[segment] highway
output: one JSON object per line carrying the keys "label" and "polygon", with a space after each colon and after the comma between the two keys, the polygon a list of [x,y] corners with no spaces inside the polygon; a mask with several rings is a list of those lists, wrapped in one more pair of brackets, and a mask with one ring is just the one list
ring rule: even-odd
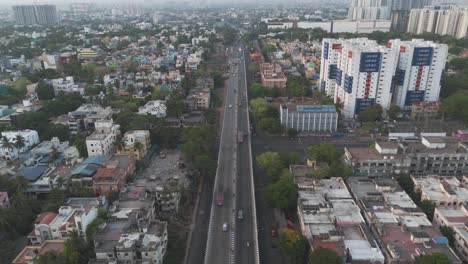
{"label": "highway", "polygon": [[[258,263],[258,246],[256,234],[256,222],[255,205],[253,201],[253,185],[250,143],[247,96],[244,61],[240,59],[243,53],[240,44],[232,46],[231,55],[231,72],[226,83],[227,89],[219,152],[217,169],[213,191],[213,195],[205,256],[205,264],[244,263]],[[222,206],[217,204],[221,191],[224,197],[224,202]],[[242,143],[238,143],[238,133],[243,134],[247,132]],[[243,219],[238,218],[239,209],[243,211]],[[223,230],[224,223],[228,225],[228,230]]]}

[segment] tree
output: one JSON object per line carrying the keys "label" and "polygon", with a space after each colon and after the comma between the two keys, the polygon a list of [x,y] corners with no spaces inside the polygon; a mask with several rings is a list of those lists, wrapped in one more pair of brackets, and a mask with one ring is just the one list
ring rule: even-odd
{"label": "tree", "polygon": [[277,46],[272,44],[267,44],[263,46],[262,51],[262,52],[266,54],[269,53],[276,52],[277,50]]}
{"label": "tree", "polygon": [[50,251],[49,251],[39,257],[38,260],[34,263],[41,264],[48,264],[52,263],[57,264],[67,264],[67,260],[66,256],[62,253],[57,251],[52,251],[54,250]]}
{"label": "tree", "polygon": [[121,152],[125,150],[126,146],[126,142],[122,136],[118,136],[113,143],[113,148],[114,146],[115,150]]}
{"label": "tree", "polygon": [[416,259],[415,264],[450,264],[452,263],[448,256],[444,253],[437,252],[427,255],[423,255],[417,258]]}
{"label": "tree", "polygon": [[86,143],[84,138],[80,137],[76,137],[74,141],[74,144],[78,151],[80,155],[80,157],[86,158],[88,155]]}
{"label": "tree", "polygon": [[24,77],[21,77],[15,82],[14,89],[17,91],[22,95],[25,95],[27,91],[27,85],[31,84],[31,81]]}
{"label": "tree", "polygon": [[11,142],[10,141],[6,136],[2,136],[0,143],[0,147],[3,149],[9,150],[10,151],[14,146],[15,145]]}
{"label": "tree", "polygon": [[441,233],[446,237],[448,238],[449,244],[452,248],[454,246],[455,238],[455,233],[452,227],[448,226],[441,226],[440,229]]}
{"label": "tree", "polygon": [[260,118],[263,116],[267,109],[267,104],[266,100],[261,98],[256,98],[258,99],[254,99],[250,100],[250,107],[253,113],[256,118]]}
{"label": "tree", "polygon": [[400,113],[401,115],[401,110],[399,106],[395,105],[391,105],[388,111],[388,113],[389,119],[394,120],[400,119],[399,118]]}
{"label": "tree", "polygon": [[309,249],[309,244],[306,237],[302,235],[291,229],[287,228],[280,231],[278,243],[280,248],[282,252],[288,256],[289,263],[294,264],[305,264],[307,260]]}
{"label": "tree", "polygon": [[331,143],[325,142],[323,142],[316,146],[311,146],[306,149],[307,156],[311,159],[316,161],[319,162],[327,162],[330,166],[332,162],[339,160],[341,155],[339,151],[335,145]]}
{"label": "tree", "polygon": [[435,206],[433,202],[429,200],[422,200],[419,205],[419,206],[423,212],[427,215],[428,219],[432,222],[435,208]]}
{"label": "tree", "polygon": [[370,122],[374,122],[380,120],[382,115],[383,111],[382,107],[378,104],[377,104],[366,107],[362,112],[361,111],[358,115],[358,121],[361,123]]}
{"label": "tree", "polygon": [[18,149],[21,149],[26,146],[25,143],[25,138],[18,134],[15,138],[14,146]]}
{"label": "tree", "polygon": [[443,100],[442,106],[439,111],[444,119],[461,121],[468,124],[468,108],[466,107],[468,104],[468,95],[460,92],[449,97]]}
{"label": "tree", "polygon": [[64,255],[67,256],[67,264],[75,264],[88,263],[90,258],[94,257],[94,250],[91,243],[87,243],[75,232],[73,232],[70,237],[66,242],[64,251]]}
{"label": "tree", "polygon": [[216,171],[216,163],[213,159],[206,155],[200,155],[195,157],[193,164],[194,164],[194,168],[199,171],[200,175],[207,176],[214,176]]}
{"label": "tree", "polygon": [[166,104],[167,108],[167,115],[171,117],[175,117],[178,118],[182,116],[187,110],[187,105],[186,107],[185,101],[181,94],[177,92],[172,92]]}
{"label": "tree", "polygon": [[49,140],[55,137],[59,138],[60,141],[68,141],[70,137],[70,133],[69,128],[67,125],[59,124],[49,124],[49,125],[43,133],[42,132],[41,138],[44,140]]}
{"label": "tree", "polygon": [[279,120],[280,119],[267,117],[268,118],[262,118],[259,122],[259,127],[263,130],[270,134],[274,134],[273,135],[281,133],[281,125]]}
{"label": "tree", "polygon": [[308,88],[308,80],[301,76],[289,76],[287,82],[286,87],[286,91],[289,96],[296,97],[301,97],[306,95],[306,91]]}
{"label": "tree", "polygon": [[54,90],[53,86],[44,82],[40,82],[37,87],[36,90],[38,97],[39,100],[50,100],[54,98],[55,96]]}
{"label": "tree", "polygon": [[281,209],[288,209],[295,208],[297,203],[297,195],[298,195],[296,186],[293,182],[292,177],[281,177],[278,181],[268,184],[266,188],[266,197],[270,204],[275,207]]}
{"label": "tree", "polygon": [[288,130],[288,137],[291,139],[295,138],[299,133],[296,129],[290,128]]}
{"label": "tree", "polygon": [[330,249],[322,248],[317,248],[319,249],[315,249],[309,256],[309,259],[308,264],[342,264],[343,262],[343,258],[339,256],[336,252]]}
{"label": "tree", "polygon": [[253,83],[250,90],[251,90],[251,96],[255,98],[256,97],[263,97],[267,95],[269,91],[270,90],[266,87],[261,85],[262,84],[257,83]]}
{"label": "tree", "polygon": [[266,152],[257,156],[256,159],[257,166],[264,171],[265,171],[266,175],[273,180],[277,180],[276,179],[283,168],[283,163],[281,162],[281,158],[279,153],[275,152]]}

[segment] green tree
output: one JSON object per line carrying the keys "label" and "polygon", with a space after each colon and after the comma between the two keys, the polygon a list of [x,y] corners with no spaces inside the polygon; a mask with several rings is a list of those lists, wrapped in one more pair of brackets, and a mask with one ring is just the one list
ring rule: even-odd
{"label": "green tree", "polygon": [[281,177],[278,181],[268,184],[266,188],[266,197],[270,204],[275,207],[281,209],[291,209],[296,207],[297,203],[297,196],[298,198],[297,188],[292,179],[292,177]]}
{"label": "green tree", "polygon": [[383,111],[382,107],[378,104],[377,104],[366,107],[364,110],[358,114],[358,120],[360,123],[371,122],[379,121],[381,118]]}
{"label": "green tree", "polygon": [[455,233],[452,227],[448,226],[441,226],[440,229],[441,233],[446,237],[448,238],[449,244],[452,248],[454,246],[455,238]]}
{"label": "green tree", "polygon": [[423,212],[427,215],[428,219],[432,222],[435,208],[435,206],[433,202],[429,200],[422,200],[419,204],[419,206]]}
{"label": "green tree", "polygon": [[325,142],[321,142],[319,145],[313,146],[306,148],[306,153],[309,158],[318,162],[326,162],[330,165],[332,164],[331,163],[340,159],[341,154],[335,145],[331,143]]}
{"label": "green tree", "polygon": [[452,262],[449,258],[445,253],[441,253],[437,252],[435,253],[430,254],[426,255],[423,255],[417,258],[416,257],[415,264],[451,264]]}
{"label": "green tree", "polygon": [[299,133],[296,129],[290,128],[288,130],[288,137],[291,139],[295,138]]}
{"label": "green tree", "polygon": [[67,240],[65,245],[64,254],[67,258],[67,264],[75,264],[88,263],[90,258],[94,257],[94,250],[92,246],[84,241],[83,238],[79,237],[77,233],[73,232],[68,240]]}
{"label": "green tree", "polygon": [[286,87],[286,91],[289,96],[296,97],[300,97],[305,96],[308,89],[309,89],[309,85],[308,80],[301,76],[289,76],[287,82]]}
{"label": "green tree", "polygon": [[261,118],[265,113],[267,109],[267,104],[266,100],[261,98],[256,98],[258,99],[254,99],[250,100],[250,106],[251,110],[256,118]]}
{"label": "green tree", "polygon": [[391,105],[388,112],[389,119],[393,120],[397,120],[398,119],[400,114],[401,114],[401,110],[399,106],[395,105]]}
{"label": "green tree", "polygon": [[251,92],[250,92],[252,97],[256,98],[257,97],[263,97],[267,95],[269,91],[270,90],[266,87],[261,85],[262,84],[257,83],[253,83],[251,86]]}
{"label": "green tree", "polygon": [[267,176],[273,180],[273,181],[276,180],[279,174],[284,167],[280,154],[276,152],[266,152],[257,156],[256,159],[257,166],[265,172]]}
{"label": "green tree", "polygon": [[20,93],[21,95],[25,95],[27,91],[27,85],[31,84],[31,81],[29,80],[25,77],[21,77],[15,82],[14,89]]}
{"label": "green tree", "polygon": [[49,264],[51,263],[56,264],[67,264],[67,260],[66,256],[62,253],[57,251],[49,251],[39,257],[39,259],[34,263],[41,264]]}
{"label": "green tree", "polygon": [[185,99],[179,93],[175,92],[172,92],[166,104],[167,106],[167,115],[171,117],[175,117],[178,118],[182,116],[183,114],[187,112],[187,107],[185,103]]}
{"label": "green tree", "polygon": [[76,137],[74,141],[74,144],[78,151],[80,155],[80,157],[86,158],[88,155],[86,143],[85,139],[81,137]]}
{"label": "green tree", "polygon": [[67,125],[59,124],[49,124],[49,125],[42,134],[41,137],[44,140],[49,140],[53,138],[54,137],[58,137],[60,141],[68,141],[70,137],[70,133],[69,128]]}
{"label": "green tree", "polygon": [[207,155],[199,155],[201,156],[196,156],[193,163],[194,163],[194,168],[199,171],[200,175],[207,176],[214,176],[216,171],[216,162],[211,158]]}
{"label": "green tree", "polygon": [[16,149],[21,149],[27,145],[25,145],[25,141],[24,137],[18,134],[15,138],[14,143],[14,147],[18,148]]}
{"label": "green tree", "polygon": [[40,82],[37,87],[36,90],[38,97],[39,100],[50,100],[54,98],[55,96],[54,90],[53,86],[44,82]]}
{"label": "green tree", "polygon": [[2,136],[1,140],[0,141],[0,146],[2,149],[11,150],[14,146],[15,145],[11,142],[10,141],[6,136]]}
{"label": "green tree", "polygon": [[277,50],[277,46],[272,44],[267,44],[263,46],[262,51],[262,52],[266,54],[269,53],[276,52]]}
{"label": "green tree", "polygon": [[268,118],[262,118],[259,122],[259,127],[263,130],[270,134],[276,135],[274,134],[280,134],[282,129],[279,119],[267,117]]}
{"label": "green tree", "polygon": [[309,259],[308,264],[342,264],[343,262],[343,258],[339,256],[336,252],[330,249],[323,248],[319,248],[315,250],[309,255]]}
{"label": "green tree", "polygon": [[278,243],[281,250],[289,259],[289,263],[294,264],[305,264],[307,261],[309,250],[310,249],[309,244],[307,238],[302,235],[291,229],[287,228],[280,231]]}
{"label": "green tree", "polygon": [[439,111],[443,118],[449,120],[456,120],[461,121],[468,124],[468,107],[466,107],[468,104],[468,94],[458,93],[443,100],[442,106]]}

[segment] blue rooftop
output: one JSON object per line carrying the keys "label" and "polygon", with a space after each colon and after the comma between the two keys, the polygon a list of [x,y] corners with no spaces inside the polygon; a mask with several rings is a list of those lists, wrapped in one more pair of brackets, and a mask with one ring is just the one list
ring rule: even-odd
{"label": "blue rooftop", "polygon": [[99,165],[103,164],[106,159],[106,157],[102,155],[98,155],[94,156],[91,156],[84,160],[81,164],[94,164]]}
{"label": "blue rooftop", "polygon": [[300,105],[296,106],[296,112],[309,113],[335,113],[336,111],[336,109],[334,105]]}
{"label": "blue rooftop", "polygon": [[33,167],[25,167],[21,169],[18,173],[18,176],[22,176],[23,177],[27,180],[32,182],[35,181],[45,173],[48,167],[46,166],[35,166]]}

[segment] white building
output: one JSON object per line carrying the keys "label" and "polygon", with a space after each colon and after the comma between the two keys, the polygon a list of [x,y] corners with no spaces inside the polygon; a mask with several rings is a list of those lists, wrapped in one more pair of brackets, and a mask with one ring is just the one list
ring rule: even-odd
{"label": "white building", "polygon": [[468,212],[465,206],[441,206],[435,208],[433,220],[433,224],[439,227],[447,226],[452,228],[454,232],[454,247],[461,259],[466,263],[468,262],[468,228],[466,224],[468,221]]}
{"label": "white building", "polygon": [[321,63],[320,86],[328,95],[334,98],[335,103],[339,103],[343,104],[342,112],[345,118],[352,118],[370,105],[379,104],[385,109],[389,109],[392,97],[391,88],[392,80],[398,58],[395,50],[378,44],[374,41],[363,38],[356,39],[323,39],[323,43]]}
{"label": "white building", "polygon": [[426,41],[418,39],[414,39],[411,41],[401,41],[398,39],[389,41],[387,45],[397,52],[399,57],[395,73],[395,79],[393,93],[393,103],[399,106],[400,108],[409,110],[413,103],[422,101],[427,102],[435,102],[439,100],[441,78],[444,70],[448,54],[448,47],[444,44],[438,44],[431,41]]}
{"label": "white building", "polygon": [[[134,155],[135,159],[138,160],[143,159],[146,154],[151,147],[150,134],[149,130],[133,130],[125,133],[123,137],[123,141],[125,142],[125,149],[120,151],[123,153]],[[139,142],[140,146],[138,149],[135,147],[135,143]]]}
{"label": "white building", "polygon": [[143,106],[138,108],[138,114],[145,115],[151,115],[156,116],[160,118],[165,118],[166,116],[166,110],[167,110],[166,106],[166,102],[161,100],[158,100],[154,101],[149,101]]}
{"label": "white building", "polygon": [[[19,153],[22,153],[28,150],[32,147],[40,142],[38,132],[34,130],[25,129],[27,130],[15,131],[6,131],[1,133],[1,137],[6,137],[13,146],[10,148],[0,146],[0,156],[8,160],[13,160],[18,158]],[[16,136],[21,136],[24,140],[24,146],[18,150],[14,145],[16,142]]]}
{"label": "white building", "polygon": [[99,120],[95,122],[95,131],[91,135],[86,138],[86,142],[88,154],[88,156],[102,155],[106,156],[110,155],[113,149],[113,144],[120,133],[119,129],[121,129],[119,125],[113,123],[113,120]]}
{"label": "white building", "polygon": [[407,31],[416,34],[421,34],[427,32],[443,35],[449,35],[459,39],[468,36],[468,8],[464,7],[448,6],[430,6],[420,9],[412,9],[410,13]]}
{"label": "white building", "polygon": [[382,0],[351,0],[348,11],[348,18],[357,20],[364,19],[369,19],[388,20],[390,19],[391,11],[391,5],[392,1]]}
{"label": "white building", "polygon": [[334,132],[337,130],[338,118],[338,114],[334,105],[300,105],[294,106],[280,105],[280,123],[285,127],[294,129],[300,132],[306,131],[329,132]]}

